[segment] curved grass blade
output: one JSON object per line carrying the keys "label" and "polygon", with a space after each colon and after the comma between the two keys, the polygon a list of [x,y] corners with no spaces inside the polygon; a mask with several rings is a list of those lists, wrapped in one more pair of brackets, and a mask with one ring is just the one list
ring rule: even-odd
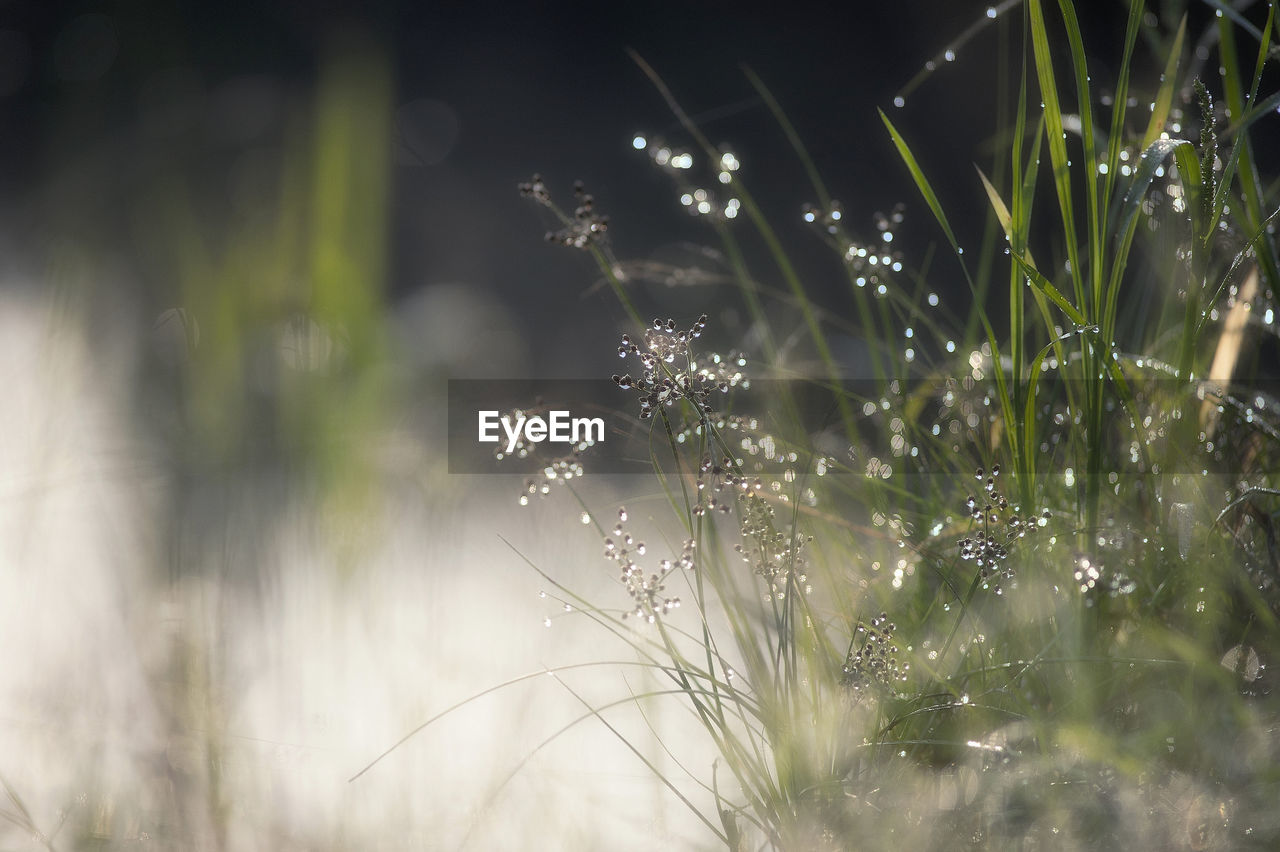
{"label": "curved grass blade", "polygon": [[[765,103],[784,134],[804,169],[817,196],[820,206],[825,210],[831,209],[833,200],[807,148],[774,95],[754,71],[744,64],[741,69]],[[887,372],[880,362],[880,354],[874,344],[877,337],[873,316],[865,289],[855,286],[852,289],[875,375],[882,380],[887,378]],[[852,273],[845,264],[845,271],[852,278]]]}
{"label": "curved grass blade", "polygon": [[1048,279],[1026,260],[1015,255],[1011,255],[1014,261],[1037,289],[1064,312],[1071,321],[1080,327],[1090,325],[1085,317]]}
{"label": "curved grass blade", "polygon": [[[1118,175],[1119,156],[1123,146],[1125,119],[1127,109],[1132,57],[1143,13],[1143,0],[1130,0],[1124,47],[1113,99],[1112,117],[1108,139],[1107,160],[1107,170],[1103,185],[1103,199],[1109,201],[1112,197],[1115,181]],[[1109,209],[1103,209],[1104,218],[1101,236],[1106,237],[1108,233],[1106,216]]]}
{"label": "curved grass blade", "polygon": [[1276,4],[1272,2],[1269,6],[1268,17],[1260,44],[1251,87],[1246,103],[1253,104],[1253,108],[1225,131],[1222,136],[1238,136],[1238,141],[1233,145],[1231,155],[1224,167],[1213,201],[1213,211],[1203,237],[1206,242],[1216,228],[1224,210],[1227,196],[1241,154],[1245,149],[1243,131],[1264,115],[1272,114],[1280,105],[1280,91],[1273,95],[1261,104],[1257,104],[1257,95],[1266,61],[1275,15]]}
{"label": "curved grass blade", "polygon": [[1273,58],[1280,56],[1280,46],[1270,47],[1255,25],[1248,20],[1239,10],[1220,0],[1204,0],[1205,3],[1216,10],[1222,18],[1231,20],[1260,43],[1269,56]]}
{"label": "curved grass blade", "polygon": [[[1257,164],[1253,155],[1252,144],[1247,134],[1240,134],[1234,146],[1242,151],[1237,161],[1237,177],[1244,201],[1245,220],[1251,228],[1256,228],[1263,217],[1264,196]],[[1226,103],[1232,115],[1243,115],[1246,110],[1246,102],[1241,79],[1233,29],[1229,20],[1224,16],[1217,20],[1220,39],[1220,65]],[[1272,288],[1280,287],[1280,261],[1274,251],[1263,251],[1258,254],[1265,282]]]}
{"label": "curved grass blade", "polygon": [[[963,252],[931,185],[906,142],[883,110],[878,110],[881,119],[888,130],[897,150],[918,188],[947,238],[960,263],[961,269],[972,294],[977,300],[977,290],[963,260]],[[1017,423],[994,331],[985,310],[976,300],[974,308],[980,317],[988,338],[1002,411],[1009,424]]]}
{"label": "curved grass blade", "polygon": [[[799,275],[770,224],[752,195],[742,181],[735,180],[734,185],[743,209],[756,228],[780,273],[796,297],[808,331],[829,378],[837,381],[840,376],[824,332],[817,320],[813,303],[808,297]],[[658,72],[635,51],[629,49],[628,54],[650,81],[681,124],[710,158],[715,159],[721,155],[686,112]],[[856,426],[852,411],[843,397],[837,397],[846,433],[855,434]]]}
{"label": "curved grass blade", "polygon": [[[1233,275],[1247,258],[1257,243],[1264,235],[1273,222],[1280,216],[1280,206],[1264,220],[1259,228],[1245,244],[1244,248],[1236,254],[1227,271],[1223,276],[1217,289],[1207,301],[1210,305],[1216,301],[1221,294],[1226,288]],[[1202,314],[1196,326],[1194,336],[1198,338],[1208,318],[1208,314]]]}
{"label": "curved grass blade", "polygon": [[578,663],[538,670],[515,677],[468,696],[434,715],[407,733],[348,779],[348,783],[354,782],[367,773],[390,754],[398,749],[415,736],[441,719],[485,696],[529,680],[576,669],[611,666],[634,666],[652,669],[665,669],[669,668],[650,662],[616,660]]}
{"label": "curved grass blade", "polygon": [[1028,0],[1033,50],[1043,105],[1054,183],[1057,193],[1065,243],[1070,265],[1076,304],[1087,305],[1075,223],[1074,205],[1061,104],[1053,64],[1053,54],[1050,47],[1041,0]]}
{"label": "curved grass blade", "polygon": [[1097,160],[1088,69],[1079,22],[1071,0],[1059,0],[1059,8],[1065,25],[1075,78],[1077,103],[1085,166],[1083,170],[1086,184],[1087,226],[1088,235],[1090,288],[1094,301],[1090,314],[1098,316],[1101,299],[1103,241],[1101,237],[1101,226],[1098,191],[1099,177],[1093,165]]}
{"label": "curved grass blade", "polygon": [[622,743],[692,812],[712,831],[721,842],[729,842],[724,832],[687,798],[673,782],[660,772],[644,754],[606,719],[599,711],[577,692],[560,678],[556,678],[557,682],[576,699]]}
{"label": "curved grass blade", "polygon": [[1144,150],[1157,140],[1166,126],[1172,102],[1186,29],[1187,19],[1185,13],[1176,34],[1160,80],[1160,85],[1152,107],[1151,115],[1140,146]]}

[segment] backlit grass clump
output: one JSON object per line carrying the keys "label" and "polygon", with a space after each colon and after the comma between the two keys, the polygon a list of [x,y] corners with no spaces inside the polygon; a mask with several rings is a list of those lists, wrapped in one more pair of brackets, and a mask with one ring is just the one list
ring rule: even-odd
{"label": "backlit grass clump", "polygon": [[[567,535],[597,535],[621,589],[615,599],[585,599],[559,580],[552,557],[520,549],[564,605],[628,642],[655,685],[642,692],[620,676],[618,703],[584,703],[583,722],[608,724],[704,824],[706,835],[731,849],[962,848],[1273,848],[1280,843],[1280,714],[1270,674],[1280,647],[1280,403],[1276,400],[1277,182],[1257,158],[1256,134],[1275,133],[1274,6],[1245,16],[1222,7],[1214,20],[1202,78],[1191,78],[1187,21],[1169,33],[1148,22],[1142,0],[1132,0],[1114,80],[1089,66],[1076,6],[1030,0],[990,10],[1022,46],[1007,61],[1017,90],[995,133],[1000,151],[973,181],[974,208],[987,216],[987,239],[965,252],[907,136],[882,112],[908,195],[923,201],[951,258],[924,271],[893,236],[904,214],[858,215],[832,198],[794,128],[762,80],[747,75],[813,181],[796,203],[845,283],[843,304],[818,305],[749,187],[749,171],[732,150],[711,144],[658,74],[636,57],[682,125],[682,140],[635,139],[714,240],[720,273],[648,266],[614,257],[598,202],[579,187],[571,214],[539,176],[521,189],[557,217],[548,239],[589,253],[619,301],[623,358],[639,357],[643,376],[614,376],[622,391],[609,404],[632,413],[652,452],[655,478],[619,507],[578,506],[557,488]],[[611,727],[615,707],[649,710],[675,701],[719,757],[709,766],[653,761],[651,745]],[[741,326],[717,312],[650,323],[642,313],[643,282],[692,283],[720,285]],[[1131,85],[1140,35],[1162,55],[1159,89],[1139,94]],[[722,359],[702,344],[748,329],[752,350]],[[818,387],[831,402],[816,426],[804,387]],[[851,364],[833,340],[861,339],[866,359]],[[661,531],[644,545],[635,523]],[[771,261],[750,266],[748,243]]]}

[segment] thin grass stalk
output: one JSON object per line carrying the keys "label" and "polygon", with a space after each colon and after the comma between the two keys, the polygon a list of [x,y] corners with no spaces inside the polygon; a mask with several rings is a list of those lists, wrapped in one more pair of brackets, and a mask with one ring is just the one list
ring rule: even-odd
{"label": "thin grass stalk", "polygon": [[[1243,130],[1238,134],[1235,144],[1241,153],[1238,157],[1236,175],[1244,202],[1246,223],[1251,231],[1256,230],[1264,217],[1262,198],[1263,190],[1248,134]],[[1244,116],[1247,112],[1243,84],[1240,76],[1239,63],[1232,23],[1224,16],[1217,19],[1220,37],[1219,44],[1224,92],[1230,116]],[[1259,257],[1266,284],[1273,289],[1280,288],[1280,274],[1273,251],[1262,251]],[[1268,36],[1274,5],[1268,17]]]}
{"label": "thin grass stalk", "polygon": [[[754,224],[784,280],[796,298],[807,329],[829,378],[837,383],[842,375],[836,366],[824,333],[816,317],[813,306],[791,262],[776,235],[745,185],[738,179],[734,183],[743,209]],[[715,158],[719,153],[677,101],[665,82],[649,64],[635,51],[629,51],[632,58],[658,91],[682,125],[710,158]],[[837,400],[846,433],[851,436],[856,434],[855,420],[846,400],[840,395]]]}
{"label": "thin grass stalk", "polygon": [[[818,170],[802,140],[772,92],[749,66],[743,65],[742,69],[751,84],[764,101],[781,129],[805,171],[818,198],[820,206],[825,210],[831,209],[833,201]],[[887,379],[887,371],[880,361],[880,355],[875,345],[879,337],[871,312],[871,306],[864,288],[852,286],[857,311],[872,363],[873,374],[881,384]],[[852,279],[846,266],[845,271],[852,285]]]}

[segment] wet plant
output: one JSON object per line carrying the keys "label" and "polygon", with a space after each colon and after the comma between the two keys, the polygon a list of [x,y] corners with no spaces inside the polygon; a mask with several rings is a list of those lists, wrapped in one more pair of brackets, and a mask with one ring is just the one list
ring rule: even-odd
{"label": "wet plant", "polygon": [[[1271,755],[1280,755],[1269,667],[1279,650],[1280,408],[1255,342],[1273,337],[1280,284],[1273,224],[1280,195],[1252,148],[1280,100],[1262,88],[1275,75],[1274,2],[1253,18],[1214,4],[1219,74],[1189,78],[1186,18],[1167,26],[1139,0],[1131,0],[1114,79],[1097,80],[1074,3],[1031,0],[988,8],[984,19],[1008,29],[1017,94],[997,131],[997,167],[980,171],[973,188],[995,236],[984,251],[966,253],[900,122],[880,113],[891,144],[955,258],[954,273],[922,268],[919,249],[896,237],[903,210],[877,215],[871,237],[852,233],[850,206],[834,200],[779,102],[756,75],[747,76],[810,176],[815,203],[800,208],[850,294],[841,310],[812,301],[730,147],[712,145],[659,74],[636,57],[680,123],[686,144],[637,136],[631,143],[674,179],[682,205],[708,221],[730,273],[715,285],[750,328],[754,351],[714,357],[698,350],[721,316],[640,322],[642,290],[621,279],[593,200],[579,189],[573,215],[558,211],[539,177],[519,189],[559,218],[551,241],[589,251],[621,303],[619,358],[638,360],[638,376],[613,374],[620,409],[638,403],[653,448],[654,486],[621,509],[572,511],[599,535],[625,597],[596,601],[574,592],[540,556],[516,550],[547,583],[549,597],[628,644],[659,686],[601,706],[559,678],[590,720],[605,723],[726,848],[853,849],[872,843],[953,848],[1095,846],[1267,847],[1280,841],[1280,822],[1267,804],[1280,790]],[[713,765],[664,770],[607,718],[616,706],[647,711],[653,699],[681,702],[693,731],[717,753]],[[827,338],[836,331],[865,335],[871,380],[851,383]],[[784,370],[778,341],[797,337],[814,353],[809,376]],[[636,506],[669,544],[655,563],[631,526]],[[1138,95],[1139,35],[1157,47],[1155,89]],[[946,315],[939,292],[958,282],[970,295],[968,315]],[[747,271],[741,245],[757,239],[773,268]],[[1056,218],[1037,219],[1036,195],[1049,193]],[[827,394],[817,418],[804,406],[813,386]],[[709,165],[719,194],[692,177]],[[986,280],[998,273],[1008,284],[1000,294]],[[1257,44],[1243,59],[1236,38]]]}
{"label": "wet plant", "polygon": [[745,357],[733,351],[726,358],[714,353],[695,359],[690,348],[690,343],[700,337],[708,319],[704,313],[689,330],[678,330],[675,319],[655,319],[650,328],[645,331],[642,343],[634,342],[627,333],[622,336],[618,351],[619,357],[636,356],[641,365],[641,377],[633,379],[630,374],[612,376],[613,382],[623,390],[636,390],[640,396],[640,419],[649,419],[658,408],[672,406],[684,400],[692,402],[697,410],[703,412],[711,410],[712,396],[717,390],[721,395],[738,386],[750,387],[743,370],[746,365]]}

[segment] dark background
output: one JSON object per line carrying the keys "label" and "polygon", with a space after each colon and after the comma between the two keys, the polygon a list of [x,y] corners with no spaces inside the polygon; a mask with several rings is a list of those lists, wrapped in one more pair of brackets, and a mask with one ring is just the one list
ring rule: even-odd
{"label": "dark background", "polygon": [[[1001,34],[1015,44],[1023,15],[1019,6],[979,31],[895,110],[892,97],[952,40],[985,18],[986,3],[933,0],[830,4],[495,4],[286,2],[254,4],[127,2],[44,3],[9,0],[0,4],[0,201],[5,262],[40,269],[41,253],[52,241],[80,241],[113,251],[148,310],[166,306],[166,272],[146,262],[148,236],[132,213],[157,192],[156,173],[182,174],[215,233],[225,219],[254,214],[252,197],[271,178],[259,155],[283,144],[292,111],[315,86],[326,47],[355,33],[390,55],[396,105],[390,299],[404,306],[434,286],[455,285],[506,316],[491,329],[498,336],[517,325],[531,341],[510,373],[596,374],[575,365],[584,352],[611,352],[623,314],[585,255],[544,243],[546,213],[518,195],[515,184],[540,171],[560,203],[571,207],[571,185],[581,178],[611,219],[610,238],[619,258],[669,256],[680,243],[715,242],[710,227],[684,214],[672,183],[629,144],[636,131],[689,144],[664,102],[625,51],[632,47],[652,64],[714,143],[729,142],[743,163],[739,176],[749,185],[793,255],[814,299],[846,317],[853,307],[836,260],[800,218],[801,204],[816,200],[800,165],[739,67],[748,63],[781,100],[855,233],[872,234],[872,214],[905,201],[908,217],[894,245],[910,268],[941,238],[874,112],[887,109],[915,147],[966,245],[977,246],[986,204],[971,164],[991,169],[997,74]],[[1078,3],[1096,80],[1110,77],[1120,49],[1123,3]],[[717,295],[651,288],[637,295],[643,310],[691,321]],[[929,284],[954,299],[964,299],[954,264],[941,252]],[[1133,88],[1141,98],[1152,90],[1158,71],[1142,45]],[[754,266],[768,286],[781,287],[767,263]],[[1209,13],[1196,5],[1191,35],[1198,35]],[[1180,4],[1167,3],[1153,11],[1175,21]]]}

